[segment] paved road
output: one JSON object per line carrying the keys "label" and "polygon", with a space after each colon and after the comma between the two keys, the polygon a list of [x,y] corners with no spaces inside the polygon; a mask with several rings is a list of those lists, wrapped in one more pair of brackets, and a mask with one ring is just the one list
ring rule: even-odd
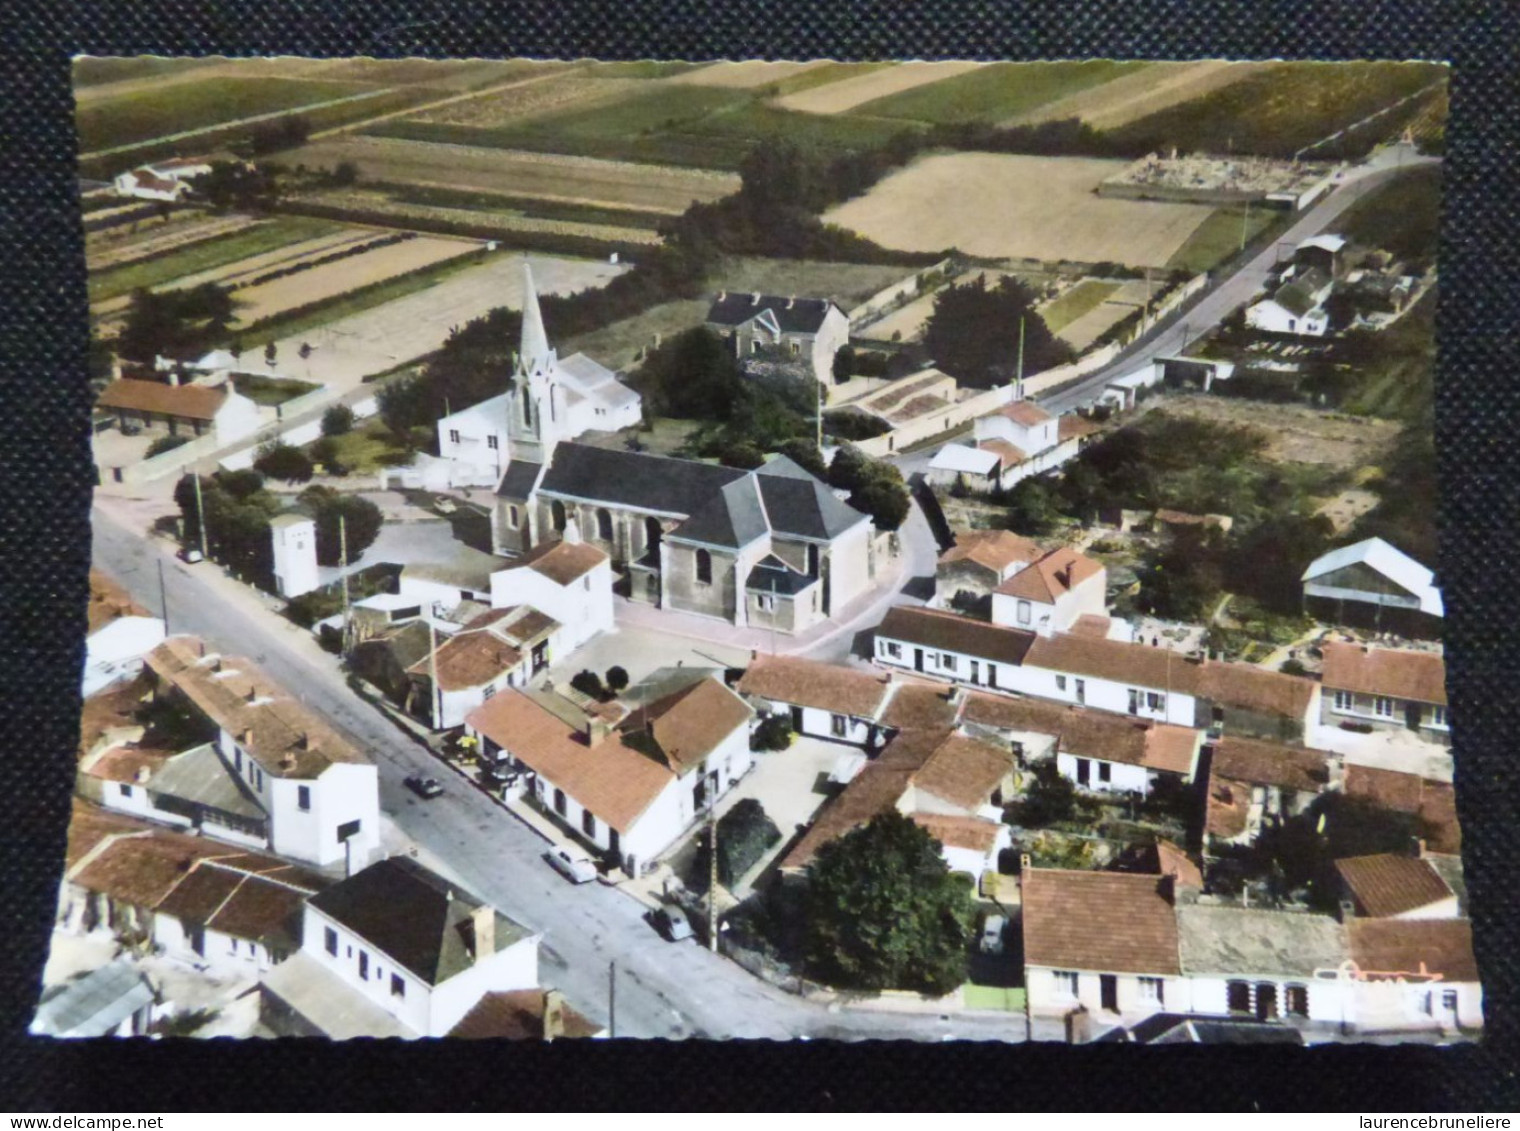
{"label": "paved road", "polygon": [[416,799],[402,784],[405,775],[425,769],[438,774],[438,765],[425,750],[349,689],[335,659],[320,650],[309,635],[261,607],[261,598],[223,576],[210,562],[186,568],[114,506],[95,506],[93,562],[123,584],[142,604],[160,613],[159,562],[164,563],[171,631],[197,633],[226,650],[249,656],[368,751],[379,767],[381,808],[429,860],[442,861],[459,880],[516,919],[543,933],[543,980],[564,990],[571,1001],[595,1018],[608,1019],[609,962],[617,960],[616,1026],[619,1036],[788,1038],[803,1035],[841,1039],[1023,1039],[1023,1017],[1015,1014],[917,1015],[848,1008],[834,1010],[790,996],[692,943],[666,944],[641,920],[641,908],[631,898],[596,883],[571,887],[538,858],[544,846],[538,836],[475,788],[450,781],[446,795],[428,803]]}
{"label": "paved road", "polygon": [[1438,158],[1420,156],[1411,150],[1397,147],[1380,152],[1376,159],[1348,171],[1339,186],[1318,204],[1312,207],[1270,246],[1234,273],[1205,292],[1203,297],[1180,315],[1153,331],[1111,364],[1068,387],[1037,399],[1043,408],[1057,415],[1094,402],[1108,383],[1144,367],[1158,357],[1179,354],[1192,342],[1206,334],[1259,291],[1279,259],[1279,248],[1324,232],[1364,193],[1414,168],[1438,163]]}

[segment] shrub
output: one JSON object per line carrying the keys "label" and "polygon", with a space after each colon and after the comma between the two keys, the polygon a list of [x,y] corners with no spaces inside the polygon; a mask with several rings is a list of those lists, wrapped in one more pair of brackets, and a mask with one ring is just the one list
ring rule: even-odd
{"label": "shrub", "polygon": [[1037,764],[1029,774],[1024,796],[1012,806],[1012,815],[1017,824],[1027,828],[1039,828],[1071,820],[1076,812],[1076,791],[1071,782],[1059,774],[1055,759],[1051,758]]}
{"label": "shrub", "polygon": [[182,436],[163,436],[154,440],[148,447],[145,458],[150,458],[171,451],[189,443],[189,438]]}
{"label": "shrub", "polygon": [[584,669],[573,676],[570,682],[571,687],[588,697],[601,701],[606,701],[610,696],[600,677],[595,672],[588,669]]}
{"label": "shrub", "polygon": [[321,421],[321,432],[324,437],[335,437],[351,432],[355,422],[355,416],[351,407],[345,404],[335,404],[327,409],[324,413]]}
{"label": "shrub", "polygon": [[628,687],[630,680],[628,672],[622,667],[618,665],[614,665],[607,670],[604,677],[606,686],[613,694],[619,694]]}
{"label": "shrub", "polygon": [[291,483],[308,482],[313,476],[313,467],[311,459],[299,449],[282,442],[277,442],[261,448],[253,467],[267,477]]}
{"label": "shrub", "polygon": [[778,751],[786,749],[791,744],[793,732],[790,720],[786,715],[771,715],[762,719],[751,735],[750,746],[753,751]]}
{"label": "shrub", "polygon": [[339,477],[347,475],[350,469],[341,459],[341,447],[332,436],[324,436],[311,446],[310,452],[313,462],[321,466],[326,474]]}
{"label": "shrub", "polygon": [[[718,880],[722,885],[731,887],[759,861],[766,851],[780,841],[782,835],[778,827],[765,812],[760,802],[752,798],[745,798],[736,803],[733,808],[718,821]],[[709,846],[705,833],[699,851],[695,870],[703,877],[710,875]]]}

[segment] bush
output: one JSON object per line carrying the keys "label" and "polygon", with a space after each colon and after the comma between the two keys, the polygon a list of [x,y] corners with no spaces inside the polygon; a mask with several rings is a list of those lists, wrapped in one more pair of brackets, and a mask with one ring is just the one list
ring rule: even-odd
{"label": "bush", "polygon": [[[777,825],[769,818],[758,799],[746,798],[736,803],[733,808],[718,821],[718,879],[720,884],[730,888],[747,873],[771,847],[780,841],[782,835]],[[704,830],[693,871],[704,878],[710,875],[709,844]]]}
{"label": "bush", "polygon": [[321,432],[324,437],[335,437],[349,433],[353,428],[355,421],[355,416],[351,407],[345,404],[335,404],[327,409],[324,413],[321,421]]}
{"label": "bush", "polygon": [[147,449],[145,458],[150,458],[176,449],[190,442],[188,438],[183,436],[163,436],[154,440]]}
{"label": "bush", "polygon": [[1040,828],[1071,820],[1076,815],[1077,807],[1076,791],[1074,785],[1059,773],[1055,758],[1039,762],[1030,772],[1023,797],[1011,807],[1013,820],[1024,828]]}
{"label": "bush", "polygon": [[751,735],[750,744],[752,751],[779,751],[790,747],[793,735],[793,731],[789,717],[785,715],[771,715],[762,719]]}
{"label": "bush", "polygon": [[628,672],[622,666],[614,665],[607,670],[604,677],[606,686],[614,695],[620,694],[628,687],[630,680]]}
{"label": "bush", "polygon": [[601,701],[607,701],[611,697],[598,674],[588,669],[583,669],[571,679],[570,684],[573,689],[591,698]]}
{"label": "bush", "polygon": [[318,563],[331,566],[339,564],[340,552],[346,540],[347,564],[353,563],[374,543],[383,524],[383,516],[378,506],[369,500],[356,495],[343,495],[327,487],[313,486],[300,493],[300,501],[315,516]]}
{"label": "bush", "polygon": [[253,469],[236,470],[217,473],[216,479],[221,488],[234,498],[240,500],[248,500],[264,488],[264,478],[259,472]]}
{"label": "bush", "polygon": [[338,477],[346,476],[350,469],[343,461],[341,454],[341,447],[332,436],[324,436],[311,446],[310,453],[315,465],[320,465],[326,474]]}
{"label": "bush", "polygon": [[823,420],[824,432],[828,435],[847,441],[854,441],[870,439],[891,431],[893,427],[881,418],[851,409],[840,409],[826,412]]}
{"label": "bush", "polygon": [[314,471],[311,459],[299,449],[282,442],[277,442],[261,448],[254,464],[255,469],[267,477],[290,483],[306,483],[312,478]]}

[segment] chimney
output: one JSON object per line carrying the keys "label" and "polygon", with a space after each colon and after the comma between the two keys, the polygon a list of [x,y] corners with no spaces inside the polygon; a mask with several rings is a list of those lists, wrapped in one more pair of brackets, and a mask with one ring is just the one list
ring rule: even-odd
{"label": "chimney", "polygon": [[471,919],[475,951],[474,960],[478,963],[492,956],[495,952],[495,909],[488,905],[479,905],[471,911]]}
{"label": "chimney", "polygon": [[604,717],[598,714],[587,714],[586,735],[588,746],[595,746],[609,737],[613,725]]}
{"label": "chimney", "polygon": [[1355,918],[1355,907],[1353,901],[1344,899],[1339,902],[1339,908],[1340,920],[1344,923],[1349,922]]}
{"label": "chimney", "polygon": [[142,766],[137,768],[134,774],[134,780],[139,783],[145,783],[150,780],[151,772],[147,766]]}
{"label": "chimney", "polygon": [[751,297],[752,305],[759,305],[761,298],[761,294],[758,292],[753,292]]}
{"label": "chimney", "polygon": [[280,765],[282,769],[288,772],[294,769],[296,765],[296,758],[293,752],[287,750],[282,756],[280,760]]}
{"label": "chimney", "polygon": [[241,745],[247,747],[252,745],[254,734],[253,729],[250,727],[244,729],[238,736],[238,740]]}
{"label": "chimney", "polygon": [[544,992],[543,1000],[542,1039],[547,1042],[564,1035],[564,999],[561,991],[549,989]]}

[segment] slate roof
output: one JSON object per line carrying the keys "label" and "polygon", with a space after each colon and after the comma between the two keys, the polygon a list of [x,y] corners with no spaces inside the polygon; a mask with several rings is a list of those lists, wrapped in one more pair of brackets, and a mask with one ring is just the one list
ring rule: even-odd
{"label": "slate roof", "polygon": [[861,523],[867,517],[839,499],[828,486],[786,457],[775,457],[755,473],[770,524],[776,531],[817,540],[830,540]]}
{"label": "slate roof", "polygon": [[1451,898],[1453,891],[1431,865],[1421,858],[1385,853],[1336,860],[1335,865],[1348,892],[1361,913],[1374,918],[1390,918]]}
{"label": "slate roof", "polygon": [[1171,881],[1156,875],[1032,868],[1025,871],[1021,892],[1025,965],[1066,970],[1167,975],[1180,974],[1177,915],[1165,890]]}
{"label": "slate roof", "polygon": [[1325,688],[1442,705],[1447,703],[1444,659],[1439,654],[1432,652],[1379,648],[1350,643],[1336,642],[1324,645],[1322,681]]}
{"label": "slate roof", "polygon": [[225,386],[211,387],[183,384],[175,387],[164,382],[121,377],[107,385],[95,402],[100,407],[204,421],[212,421],[227,399],[228,393]]}
{"label": "slate roof", "polygon": [[1471,923],[1464,919],[1354,919],[1348,926],[1350,956],[1364,979],[1376,981],[1402,974],[1437,974],[1444,983],[1470,983],[1479,981],[1479,973],[1472,947]]}
{"label": "slate roof", "polygon": [[719,295],[710,305],[706,319],[707,324],[737,327],[768,310],[783,333],[816,333],[822,325],[830,308],[838,309],[829,299],[783,297],[745,292],[726,292]]}
{"label": "slate roof", "polygon": [[725,485],[748,475],[743,470],[644,453],[612,450],[571,442],[557,444],[553,458],[540,483],[539,492],[681,516],[696,515]]}
{"label": "slate roof", "polygon": [[737,685],[737,690],[742,694],[775,701],[820,709],[864,719],[875,719],[892,689],[886,676],[843,666],[793,657],[777,656],[758,656],[750,665]]}
{"label": "slate roof", "polygon": [[1348,957],[1345,929],[1339,921],[1328,915],[1226,906],[1183,905],[1176,909],[1181,970],[1188,975],[1252,975],[1311,978],[1317,970],[1338,968]]}
{"label": "slate roof", "polygon": [[814,584],[819,580],[793,568],[772,553],[761,560],[752,568],[745,587],[749,591],[787,596],[795,596]]}
{"label": "slate roof", "polygon": [[497,496],[520,501],[526,501],[532,493],[538,482],[544,466],[540,463],[513,458],[510,462],[496,489]]}
{"label": "slate roof", "polygon": [[[311,898],[311,905],[367,942],[431,986],[437,986],[470,968],[476,960],[472,913],[486,902],[407,857],[391,857],[372,865]],[[495,948],[498,953],[532,933],[525,927],[495,910]]]}
{"label": "slate roof", "polygon": [[1037,637],[1035,633],[995,625],[950,613],[906,606],[891,607],[877,629],[877,635],[933,649],[960,653],[1006,663],[1021,664],[1033,650]]}

